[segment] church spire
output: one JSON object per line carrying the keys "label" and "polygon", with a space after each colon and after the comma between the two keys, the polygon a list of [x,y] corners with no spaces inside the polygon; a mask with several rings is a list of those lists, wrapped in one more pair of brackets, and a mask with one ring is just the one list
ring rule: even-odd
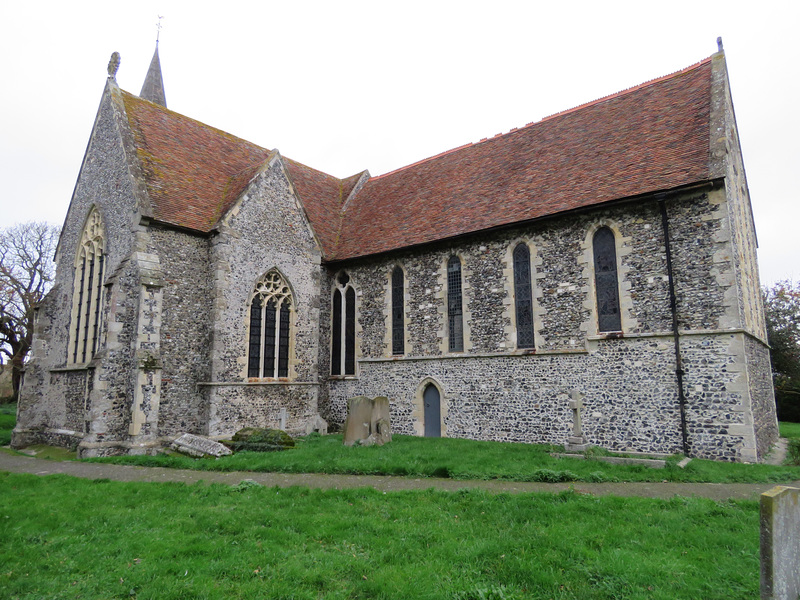
{"label": "church spire", "polygon": [[143,99],[148,100],[154,103],[167,107],[158,51],[158,43],[157,41],[155,51],[147,74],[139,96]]}

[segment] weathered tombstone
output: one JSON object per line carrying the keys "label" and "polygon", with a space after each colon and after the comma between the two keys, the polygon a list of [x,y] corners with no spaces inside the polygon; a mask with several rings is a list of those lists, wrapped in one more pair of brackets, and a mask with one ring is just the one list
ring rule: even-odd
{"label": "weathered tombstone", "polygon": [[280,424],[279,429],[284,431],[286,430],[287,412],[285,407],[281,407],[279,415],[279,420]]}
{"label": "weathered tombstone", "polygon": [[172,442],[171,448],[176,451],[196,458],[207,457],[218,457],[232,454],[232,451],[224,445],[220,443],[210,439],[192,434],[185,433]]}
{"label": "weathered tombstone", "polygon": [[576,390],[570,392],[571,399],[568,405],[573,412],[573,432],[565,446],[565,450],[569,452],[584,452],[588,446],[583,435],[582,429],[581,410],[584,406],[583,402],[584,394]]}
{"label": "weathered tombstone", "polygon": [[358,442],[362,445],[382,445],[392,440],[389,412],[389,402],[387,397],[377,397],[372,399],[365,396],[359,396],[348,399],[348,414],[344,427],[344,445],[351,446]]}
{"label": "weathered tombstone", "polygon": [[305,431],[306,435],[310,434],[313,432],[317,432],[322,435],[326,435],[328,430],[328,424],[322,417],[317,414],[313,417],[307,421]]}
{"label": "weathered tombstone", "polygon": [[800,489],[781,486],[777,486],[761,495],[760,502],[761,600],[797,600],[800,595]]}

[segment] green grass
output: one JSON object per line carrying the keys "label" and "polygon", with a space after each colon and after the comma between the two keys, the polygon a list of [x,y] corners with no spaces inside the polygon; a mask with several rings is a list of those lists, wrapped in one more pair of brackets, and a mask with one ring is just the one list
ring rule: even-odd
{"label": "green grass", "polygon": [[67,477],[0,474],[0,588],[3,598],[252,599],[408,599],[421,598],[463,600],[494,599],[741,599],[759,597],[759,518],[757,502],[718,502],[694,497],[665,500],[585,496],[574,493],[494,495],[478,491],[444,492],[436,491],[383,493],[369,489],[346,490],[280,489],[241,484],[237,486],[134,483],[83,480]]}
{"label": "green grass", "polygon": [[0,404],[0,446],[4,446],[10,444],[11,438],[11,433],[15,425],[16,413],[16,403],[9,403],[5,404]]}
{"label": "green grass", "polygon": [[491,442],[444,438],[429,438],[395,435],[392,442],[382,447],[343,447],[341,435],[311,436],[298,440],[297,446],[289,451],[264,453],[242,452],[219,459],[194,459],[177,455],[107,457],[91,461],[200,470],[391,475],[418,477],[445,477],[457,479],[500,479],[514,481],[585,481],[589,482],[624,481],[713,482],[717,483],[736,482],[769,483],[800,480],[800,468],[795,467],[725,463],[695,459],[684,469],[677,467],[678,457],[670,458],[666,469],[654,469],[637,465],[614,465],[599,461],[554,457],[550,455],[557,446]]}
{"label": "green grass", "polygon": [[800,423],[784,422],[779,422],[780,437],[792,439],[793,438],[800,438]]}

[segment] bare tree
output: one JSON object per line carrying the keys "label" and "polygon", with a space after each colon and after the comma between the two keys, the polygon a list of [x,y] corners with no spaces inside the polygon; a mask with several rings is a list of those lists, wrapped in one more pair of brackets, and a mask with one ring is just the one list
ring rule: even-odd
{"label": "bare tree", "polygon": [[59,234],[59,228],[40,222],[28,222],[0,230],[0,364],[6,363],[11,365],[14,400],[18,396],[22,370],[32,342],[34,309],[50,288],[54,274],[53,257]]}

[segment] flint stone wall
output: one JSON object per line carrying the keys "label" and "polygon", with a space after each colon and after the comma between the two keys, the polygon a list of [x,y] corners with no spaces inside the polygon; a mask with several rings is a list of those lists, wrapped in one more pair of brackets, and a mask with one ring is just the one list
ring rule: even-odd
{"label": "flint stone wall", "polygon": [[150,234],[160,256],[164,279],[160,336],[161,390],[158,427],[159,436],[168,436],[183,432],[203,435],[207,431],[208,409],[197,389],[197,382],[210,380],[210,359],[212,298],[211,277],[209,264],[210,244],[208,239],[168,230],[153,229]]}
{"label": "flint stone wall", "polygon": [[[388,395],[391,402],[394,431],[411,434],[421,431],[414,420],[419,413],[420,383],[428,376],[441,384],[447,409],[444,426],[448,436],[509,441],[565,443],[573,418],[568,406],[568,390],[575,388],[587,394],[583,429],[589,443],[615,450],[674,452],[682,450],[674,349],[664,240],[659,204],[653,203],[606,209],[465,240],[458,243],[355,262],[347,268],[357,292],[357,377],[330,379],[323,415],[332,423],[344,422],[347,397]],[[778,430],[769,420],[768,364],[745,356],[745,334],[725,331],[743,329],[730,243],[730,220],[723,190],[674,198],[667,203],[684,368],[690,450],[697,456],[729,460],[756,460]],[[617,341],[597,332],[591,243],[593,232],[605,225],[615,232],[623,332]],[[515,350],[512,250],[521,241],[531,248],[536,353]],[[465,323],[465,353],[447,352],[446,263],[453,254],[461,258]],[[397,264],[406,272],[405,326],[411,341],[404,356],[391,356],[389,277]],[[750,354],[763,358],[756,340]],[[764,417],[749,415],[751,404]],[[330,297],[331,278],[327,278],[325,296]],[[327,327],[322,342],[329,347]]]}
{"label": "flint stone wall", "polygon": [[[54,440],[64,440],[67,435],[73,444],[91,431],[88,423],[93,417],[86,394],[97,394],[96,378],[104,376],[95,369],[67,369],[68,342],[75,271],[76,251],[89,213],[95,205],[101,214],[105,235],[105,280],[121,268],[134,248],[133,219],[136,209],[133,183],[127,170],[122,141],[115,118],[111,95],[107,90],[101,102],[96,121],[62,231],[56,257],[56,270],[53,288],[39,307],[32,358],[26,367],[25,380],[19,400],[17,430],[12,443],[19,447],[31,434],[24,431],[35,430],[40,439],[47,440],[50,430]],[[105,356],[105,331],[100,335],[98,355]],[[128,366],[125,360],[110,366],[110,370],[121,369],[121,375]],[[84,388],[77,381],[82,379],[86,384]]]}
{"label": "flint stone wall", "polygon": [[288,428],[304,427],[305,421],[317,414],[318,385],[245,385],[260,382],[257,378],[247,379],[247,364],[250,301],[257,281],[274,267],[280,272],[291,288],[293,298],[292,349],[288,381],[294,383],[316,383],[318,374],[319,337],[320,252],[277,156],[253,181],[239,202],[226,217],[217,236],[211,240],[212,282],[212,333],[211,372],[205,380],[233,385],[202,387],[203,398],[208,407],[208,434],[214,436],[229,435],[245,426],[278,427],[280,405],[289,411]]}

